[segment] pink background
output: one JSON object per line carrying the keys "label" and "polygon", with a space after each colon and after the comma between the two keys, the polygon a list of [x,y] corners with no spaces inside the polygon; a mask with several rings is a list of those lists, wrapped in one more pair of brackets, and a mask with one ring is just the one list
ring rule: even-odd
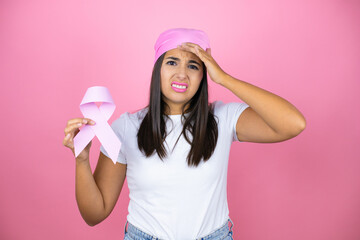
{"label": "pink background", "polygon": [[[214,59],[230,75],[270,91],[288,100],[302,112],[307,120],[307,129],[297,137],[285,142],[272,144],[234,143],[231,152],[228,177],[228,196],[230,215],[234,223],[234,238],[245,240],[351,240],[360,239],[360,165],[359,161],[360,73],[360,1],[320,0],[295,1],[283,0],[212,1],[48,1],[25,1],[1,0],[0,6],[1,151],[2,163],[0,170],[0,239],[122,239],[129,198],[126,182],[114,211],[105,221],[94,227],[89,227],[80,216],[75,199],[75,164],[71,151],[62,145],[67,120],[81,116],[79,105],[87,87],[99,85],[108,87],[118,107],[109,123],[126,111],[135,111],[147,103],[154,53],[153,46],[159,34],[169,28],[180,27],[202,29],[209,35]],[[210,79],[210,100],[241,101],[228,90],[213,83]],[[95,138],[91,153],[91,165],[95,168],[101,144]]]}

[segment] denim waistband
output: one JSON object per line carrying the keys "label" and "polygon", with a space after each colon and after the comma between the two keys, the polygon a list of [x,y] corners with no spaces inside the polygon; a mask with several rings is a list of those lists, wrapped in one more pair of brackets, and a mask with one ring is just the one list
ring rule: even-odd
{"label": "denim waistband", "polygon": [[[126,221],[125,227],[124,230],[124,234],[129,233],[129,237],[136,239],[147,240],[162,240],[162,239],[144,232],[140,229],[131,224],[130,222]],[[211,233],[203,237],[198,238],[195,240],[209,240],[222,238],[228,236],[229,232],[233,233],[232,232],[233,223],[231,219],[229,218],[223,226],[215,230]],[[229,230],[229,222],[231,223],[230,228]]]}

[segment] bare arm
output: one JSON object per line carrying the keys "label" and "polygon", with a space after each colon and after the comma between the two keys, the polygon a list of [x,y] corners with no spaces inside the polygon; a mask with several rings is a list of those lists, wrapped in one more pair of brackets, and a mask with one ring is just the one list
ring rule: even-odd
{"label": "bare arm", "polygon": [[194,43],[187,42],[177,47],[182,50],[191,52],[197,55],[204,63],[207,69],[208,74],[213,81],[225,87],[231,91],[239,98],[250,106],[239,117],[236,128],[237,136],[240,141],[259,142],[279,142],[294,137],[304,130],[306,125],[306,121],[303,115],[290,103],[284,99],[272,93],[243,81],[236,79],[224,72],[216,62],[211,55],[211,49],[207,47],[206,51],[198,45]]}
{"label": "bare arm", "polygon": [[[76,199],[79,210],[83,218],[88,225],[93,226],[106,219],[113,209],[119,197],[125,178],[127,165],[118,163],[114,164],[111,159],[100,152],[100,154],[94,174],[92,173],[89,161],[89,153],[91,145],[91,140],[90,142],[75,159],[76,165],[75,188]],[[79,131],[79,127],[85,124],[96,124],[91,119],[83,118],[76,118],[68,121],[67,125],[64,131],[65,137],[63,141],[63,145],[71,149],[74,155],[74,144],[73,139]]]}
{"label": "bare arm", "polygon": [[76,198],[79,210],[83,218],[88,225],[93,226],[101,222],[109,216],[115,205],[122,189],[126,174],[126,169],[127,165],[118,163],[114,164],[111,159],[100,153],[99,159],[93,175],[91,172],[89,161],[76,162],[76,181],[75,185],[76,194]]}
{"label": "bare arm", "polygon": [[227,74],[220,83],[231,91],[250,106],[240,116],[237,122],[236,131],[237,129],[237,136],[240,141],[255,142],[280,142],[294,137],[304,130],[306,125],[306,121],[303,115],[290,103],[284,99],[272,93],[243,81],[234,78]]}

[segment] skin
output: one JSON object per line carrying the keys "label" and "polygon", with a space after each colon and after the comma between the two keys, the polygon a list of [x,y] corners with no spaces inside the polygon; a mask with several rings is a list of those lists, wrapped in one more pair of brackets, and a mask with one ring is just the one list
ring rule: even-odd
{"label": "skin", "polygon": [[303,115],[291,103],[277,95],[246,82],[235,78],[223,71],[211,55],[211,49],[203,50],[199,45],[192,43],[184,43],[177,48],[191,52],[195,54],[204,62],[211,80],[233,92],[237,97],[247,103],[250,107],[243,111],[237,122],[236,129],[238,140],[246,142],[255,142],[268,143],[284,141],[294,137],[301,133],[305,129],[306,121]]}
{"label": "skin", "polygon": [[[236,124],[236,131],[238,139],[245,142],[258,142],[267,143],[284,141],[296,136],[305,129],[306,121],[303,115],[290,103],[284,99],[272,93],[241,80],[235,78],[224,72],[216,62],[211,55],[211,49],[203,50],[199,45],[192,43],[184,43],[176,49],[169,50],[166,54],[161,68],[161,89],[165,101],[170,107],[169,115],[181,114],[182,105],[193,97],[199,87],[203,72],[201,66],[188,62],[191,60],[204,63],[211,80],[234,93],[240,99],[251,106],[242,112]],[[90,143],[76,158],[76,179],[75,184],[76,198],[79,210],[83,218],[88,225],[93,226],[104,220],[112,211],[119,197],[126,175],[126,164],[113,164],[112,160],[101,153],[93,175],[90,167],[89,158]],[[64,131],[65,135],[63,145],[71,149],[74,155],[73,137],[79,132],[79,127],[88,124],[94,124],[90,118],[75,118],[68,121]],[[171,87],[171,81],[188,84],[188,90],[183,93],[177,93]],[[167,57],[176,57],[180,60],[171,62]],[[194,69],[192,65],[197,66],[199,70]]]}
{"label": "skin", "polygon": [[[177,115],[182,113],[181,109],[183,105],[193,97],[196,93],[198,89],[202,79],[203,75],[203,69],[201,60],[194,54],[190,52],[178,49],[173,49],[166,52],[161,68],[161,91],[163,95],[163,99],[169,106],[171,111],[166,114],[173,115]],[[187,90],[184,92],[176,92],[171,86],[173,81],[180,83],[184,83],[188,84]],[[191,62],[191,60],[196,62],[197,63]]]}
{"label": "skin", "polygon": [[[98,224],[108,217],[112,211],[118,199],[125,180],[127,165],[118,163],[113,164],[112,160],[100,152],[100,155],[93,175],[89,161],[89,153],[91,145],[91,141],[87,146],[75,159],[75,164],[76,168],[75,173],[75,192],[77,204],[81,215],[86,223],[90,226],[94,226]],[[96,124],[91,119],[85,118],[75,118],[68,121],[64,131],[65,137],[63,141],[63,145],[71,149],[74,155],[74,144],[73,139],[79,131],[80,126]]]}

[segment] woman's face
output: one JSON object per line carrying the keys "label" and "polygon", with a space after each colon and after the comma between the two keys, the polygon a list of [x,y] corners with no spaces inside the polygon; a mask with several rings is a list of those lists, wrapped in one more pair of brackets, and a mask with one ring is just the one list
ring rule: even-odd
{"label": "woman's face", "polygon": [[181,110],[182,106],[194,96],[198,89],[200,84],[203,77],[203,70],[202,61],[194,54],[190,52],[178,49],[172,49],[166,52],[161,68],[161,91],[163,95],[163,100],[169,105],[171,113],[167,113],[171,115],[182,114]]}

